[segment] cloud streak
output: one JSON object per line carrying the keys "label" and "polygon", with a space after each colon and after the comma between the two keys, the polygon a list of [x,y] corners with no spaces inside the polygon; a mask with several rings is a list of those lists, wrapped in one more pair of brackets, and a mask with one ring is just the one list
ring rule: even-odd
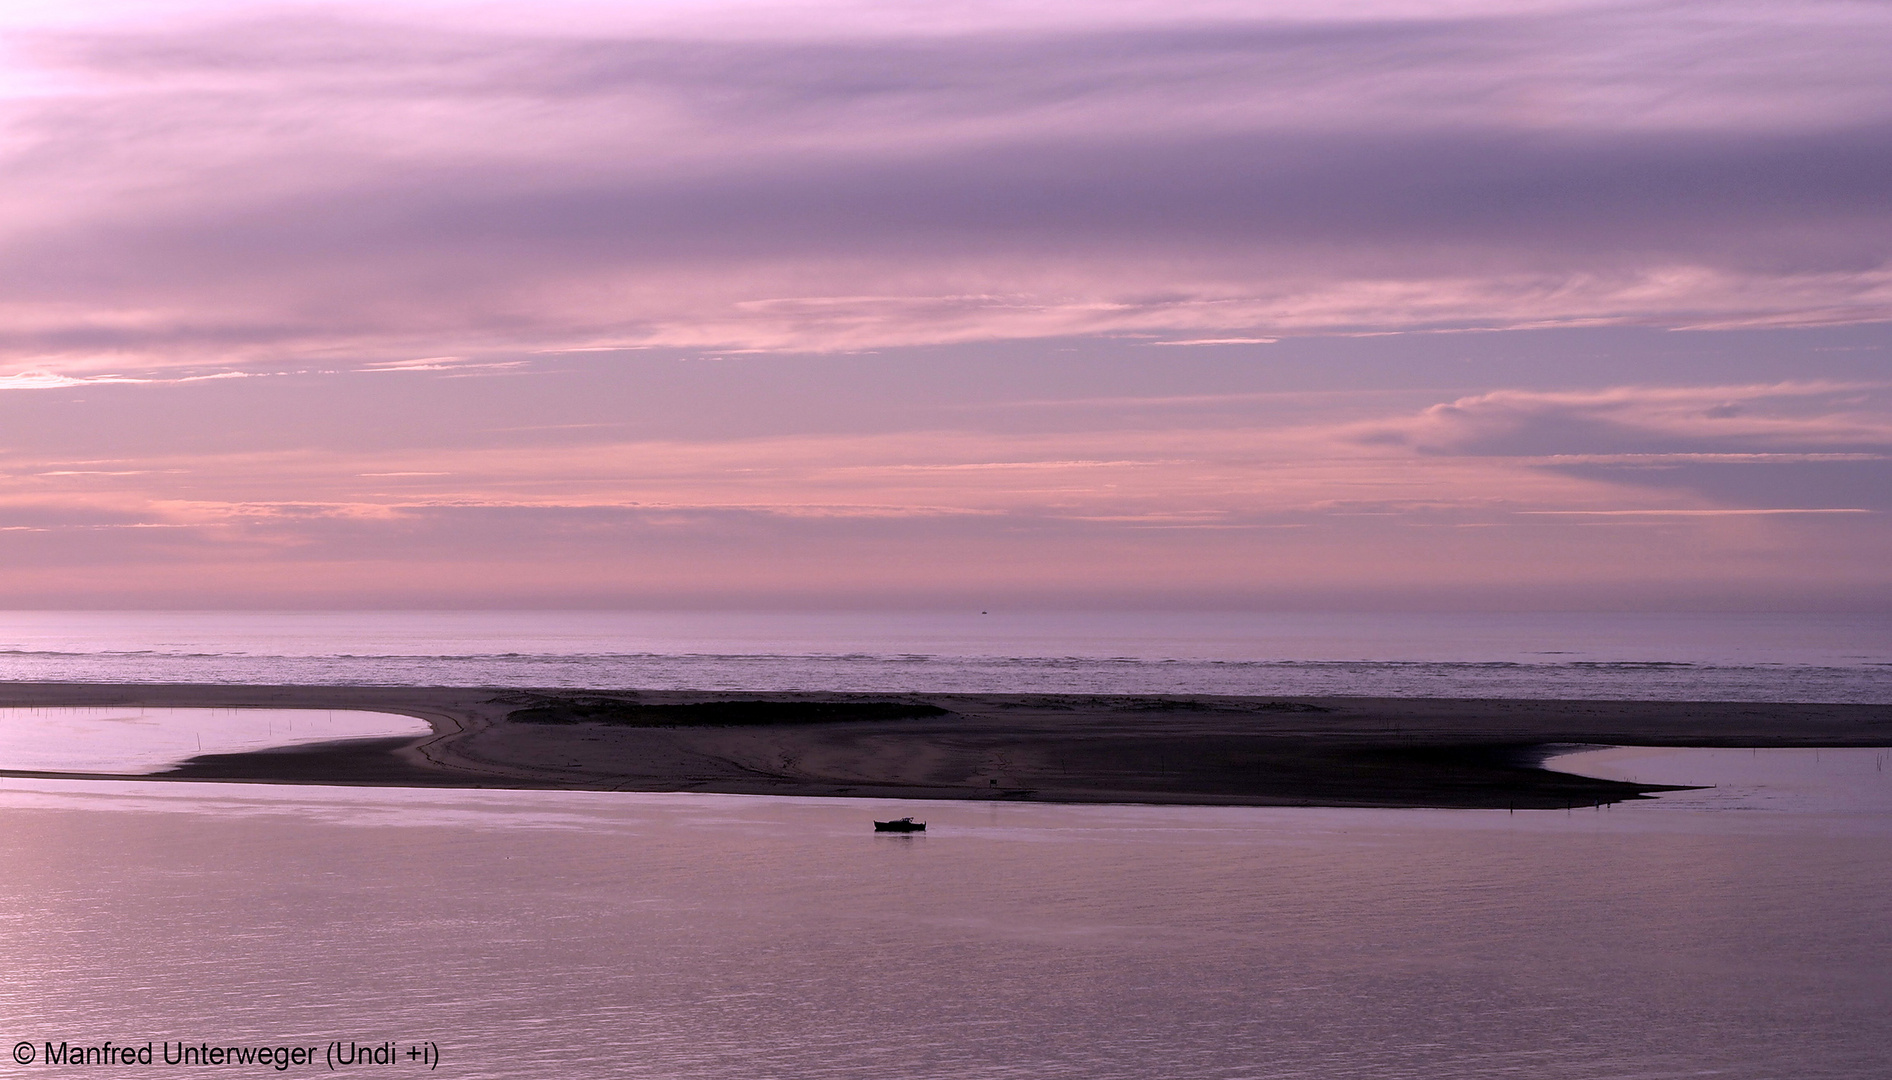
{"label": "cloud streak", "polygon": [[[1158,399],[1160,415],[1200,406],[1185,424],[1127,424],[1137,400],[1093,401],[1065,431],[912,427],[849,434],[808,428],[769,437],[632,438],[609,426],[520,430],[510,442],[361,447],[269,425],[224,435],[207,447],[56,456],[15,444],[0,451],[0,593],[19,603],[51,594],[164,603],[195,589],[201,602],[278,603],[775,602],[944,602],[972,595],[1183,603],[1315,594],[1504,596],[1557,583],[1572,597],[1718,596],[1731,580],[1756,580],[1740,594],[1860,596],[1879,586],[1892,454],[1884,387],[1836,381],[1685,387],[1491,391],[1416,409],[1349,401],[1339,413],[1304,412],[1320,395],[1301,396],[1287,412],[1273,393]],[[229,383],[164,388],[68,386],[66,395],[223,396]],[[405,379],[384,392],[418,394]]]}
{"label": "cloud streak", "polygon": [[1365,424],[1358,436],[1363,442],[1405,445],[1424,453],[1522,456],[1625,455],[1668,458],[1813,453],[1824,459],[1874,460],[1892,449],[1892,420],[1887,413],[1887,384],[1780,383],[1742,386],[1620,387],[1594,391],[1494,391],[1434,406],[1417,416],[1391,424]]}
{"label": "cloud streak", "polygon": [[126,376],[113,374],[91,375],[68,375],[45,371],[29,371],[0,376],[0,390],[39,390],[62,389],[91,385],[125,384],[172,385],[202,381],[252,377],[258,373],[231,371],[163,378]]}
{"label": "cloud streak", "polygon": [[1884,597],[1892,487],[1892,391],[1883,381],[1892,303],[1892,8],[1843,2],[1719,5],[1571,0],[1342,0],[1321,9],[1271,0],[1008,4],[682,1],[335,5],[79,2],[0,15],[0,391],[0,439],[0,596],[34,602],[639,602],[652,597],[1145,596],[1211,602],[1292,592],[1506,597],[1553,582],[1573,597],[1689,595]]}
{"label": "cloud streak", "polygon": [[104,364],[247,363],[290,355],[397,360],[404,356],[655,344],[772,350],[853,348],[1089,333],[1151,332],[1204,342],[1325,331],[1572,324],[1787,325],[1891,318],[1892,79],[1876,60],[1892,42],[1892,20],[1850,5],[1749,6],[1725,12],[1647,4],[1460,11],[1447,19],[1365,12],[1323,21],[1225,9],[1168,16],[1155,4],[1016,21],[945,14],[929,23],[823,34],[823,8],[799,9],[747,36],[681,8],[641,27],[578,14],[531,33],[505,18],[464,29],[402,7],[375,18],[283,12],[193,25],[49,30],[27,37],[26,58],[57,88],[11,99],[0,198],[0,270],[14,280],[0,352],[72,372]]}

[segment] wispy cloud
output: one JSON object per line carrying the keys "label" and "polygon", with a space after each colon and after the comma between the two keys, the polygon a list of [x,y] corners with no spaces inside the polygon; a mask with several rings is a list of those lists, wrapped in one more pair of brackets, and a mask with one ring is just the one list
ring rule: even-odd
{"label": "wispy cloud", "polygon": [[377,361],[366,363],[352,369],[357,372],[370,374],[383,373],[421,372],[443,374],[449,377],[477,377],[483,375],[522,374],[530,372],[531,363],[524,360],[482,360],[470,357],[445,356],[403,360]]}
{"label": "wispy cloud", "polygon": [[58,389],[101,384],[141,384],[166,385],[226,379],[254,377],[261,373],[232,371],[169,377],[119,375],[115,374],[83,375],[71,375],[45,371],[28,371],[0,376],[0,390],[35,390]]}
{"label": "wispy cloud", "polygon": [[259,366],[292,357],[387,362],[380,370],[422,370],[403,357],[672,345],[738,349],[831,349],[1133,331],[1207,347],[1320,331],[1634,323],[1665,326],[1800,325],[1892,318],[1887,251],[1892,20],[1878,7],[1823,2],[1694,8],[1669,4],[1373,4],[1312,18],[1295,5],[930,6],[925,15],[836,3],[786,7],[747,22],[720,5],[558,9],[499,4],[451,21],[425,5],[332,10],[246,5],[241,16],[15,27],[20,91],[0,98],[10,123],[0,204],[0,270],[12,281],[0,350],[66,374],[187,363]]}
{"label": "wispy cloud", "polygon": [[1864,514],[1873,512],[1862,508],[1739,508],[1735,509],[1667,509],[1524,511],[1518,513],[1531,516],[1670,517],[1708,517],[1823,514]]}
{"label": "wispy cloud", "polygon": [[859,0],[307,4],[82,0],[0,9],[0,391],[0,441],[0,599],[143,596],[163,582],[186,599],[513,595],[532,599],[1048,588],[1224,597],[1248,588],[1518,590],[1552,579],[1632,594],[1685,578],[1707,595],[1755,581],[1882,589],[1892,501],[1892,389],[1878,370],[1892,313],[1892,8],[1843,0],[1706,5],[1636,0],[1228,0],[890,4]]}
{"label": "wispy cloud", "polygon": [[[1391,408],[1372,425],[1320,413],[1266,421],[1238,412],[1212,422],[1120,427],[1115,413],[1068,413],[1088,422],[1060,431],[915,430],[684,439],[632,439],[615,427],[523,433],[507,445],[314,446],[251,436],[256,448],[52,460],[21,446],[0,448],[0,528],[10,529],[0,587],[130,595],[182,581],[253,597],[537,596],[772,595],[804,588],[838,598],[997,588],[1114,596],[1147,588],[1174,598],[1281,589],[1505,588],[1539,579],[1630,588],[1645,571],[1667,582],[1723,582],[1766,566],[1773,584],[1870,579],[1884,507],[1857,499],[1872,477],[1827,491],[1822,469],[1887,469],[1890,452],[1829,447],[1875,429],[1876,388],[1836,383],[1484,394],[1450,403],[1457,413]],[[1491,418],[1547,410],[1607,416],[1602,445],[1626,431],[1696,444],[1747,440],[1770,448],[1541,454]],[[1792,408],[1799,447],[1741,412]],[[1801,558],[1812,541],[1851,528],[1862,538],[1819,562]],[[1689,416],[1732,407],[1710,421],[1748,424],[1731,438],[1695,432]],[[1278,407],[1272,395],[1234,396],[1233,406]],[[1786,484],[1755,482],[1783,469]],[[1714,469],[1738,474],[1718,488]]]}
{"label": "wispy cloud", "polygon": [[1865,460],[1892,449],[1892,416],[1885,384],[1837,384],[1814,382],[1732,386],[1622,387],[1593,391],[1494,391],[1436,405],[1407,420],[1363,424],[1355,436],[1365,442],[1405,445],[1427,453],[1486,454],[1509,456],[1731,454],[1851,450]]}
{"label": "wispy cloud", "polygon": [[1203,338],[1199,339],[1156,341],[1147,343],[1153,346],[1215,346],[1271,344],[1278,343],[1279,338]]}

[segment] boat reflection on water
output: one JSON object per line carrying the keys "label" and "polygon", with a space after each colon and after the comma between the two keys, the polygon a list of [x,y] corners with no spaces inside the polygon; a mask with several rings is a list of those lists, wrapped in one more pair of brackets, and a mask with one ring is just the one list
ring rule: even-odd
{"label": "boat reflection on water", "polygon": [[923,822],[915,822],[911,816],[889,821],[874,821],[875,832],[902,833],[924,832],[927,825]]}

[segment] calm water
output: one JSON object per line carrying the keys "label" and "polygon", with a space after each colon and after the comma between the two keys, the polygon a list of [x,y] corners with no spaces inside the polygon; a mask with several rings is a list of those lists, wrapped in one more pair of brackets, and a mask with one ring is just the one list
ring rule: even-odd
{"label": "calm water", "polygon": [[[1617,748],[1561,756],[1559,768],[1647,781],[1717,785],[1607,810],[1531,813],[1031,805],[0,779],[0,1042],[231,1045],[438,1044],[441,1077],[884,1078],[1627,1078],[1876,1078],[1892,1074],[1892,751],[1657,751]],[[1886,620],[1759,617],[678,616],[534,614],[9,614],[0,619],[0,678],[108,681],[408,682],[579,686],[1392,694],[1889,701]],[[0,755],[44,752],[131,765],[206,737],[223,749],[312,738],[317,719],[232,710],[56,715],[41,709]],[[327,1069],[158,1066],[107,1069],[121,1076],[330,1075]],[[408,719],[319,713],[325,732],[379,733]],[[874,836],[869,820],[911,813],[930,821],[924,836]],[[427,1071],[405,1061],[353,1070],[383,1076]],[[7,1075],[55,1075],[38,1061]]]}
{"label": "calm water", "polygon": [[0,708],[0,770],[149,774],[170,768],[200,754],[223,754],[363,738],[427,735],[432,729],[426,722],[410,716],[366,711],[247,708],[158,708],[126,707],[90,707]]}
{"label": "calm water", "polygon": [[[443,1077],[540,1078],[553,1075],[720,1078],[1369,1078],[1880,1077],[1892,1074],[1892,835],[1882,751],[1821,752],[1855,796],[1814,806],[1767,799],[1770,768],[1790,786],[1818,785],[1803,760],[1765,752],[1699,760],[1684,752],[1590,766],[1635,769],[1644,779],[1740,770],[1741,794],[1713,808],[1668,799],[1598,811],[1528,813],[1048,806],[578,793],[381,790],[143,782],[0,781],[0,1040],[324,1045],[330,1039],[440,1044]],[[874,836],[868,820],[898,812],[930,820],[923,836]],[[117,1075],[231,1076],[230,1068],[116,1068]],[[382,1076],[423,1071],[404,1065],[366,1070]]]}
{"label": "calm water", "polygon": [[1892,815],[1892,749],[1684,749],[1630,746],[1588,750],[1554,757],[1546,767],[1569,773],[1639,783],[1698,786],[1700,790],[1673,792],[1660,797],[1665,808],[1698,811],[1776,811]]}
{"label": "calm water", "polygon": [[156,612],[0,612],[0,679],[48,681],[479,685],[678,689],[1180,693],[1892,702],[1892,615],[1352,615],[1342,614],[994,613],[791,615],[582,612],[325,612],[277,613]]}

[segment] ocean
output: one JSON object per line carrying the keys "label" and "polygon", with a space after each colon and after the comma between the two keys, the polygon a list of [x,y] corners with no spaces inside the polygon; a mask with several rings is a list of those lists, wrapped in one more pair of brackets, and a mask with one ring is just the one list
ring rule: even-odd
{"label": "ocean", "polygon": [[[10,1047],[9,1077],[104,1072],[127,1077],[402,1075],[497,1080],[574,1076],[707,1080],[1433,1080],[1682,1078],[1856,1080],[1892,1075],[1892,749],[1573,751],[1551,766],[1603,777],[1700,786],[1599,810],[1498,811],[1112,806],[0,778],[0,1046]],[[1888,620],[1862,616],[1188,616],[1176,614],[704,615],[585,613],[14,613],[0,618],[0,676],[14,680],[583,686],[642,688],[1414,695],[1888,702]],[[390,731],[412,720],[366,712],[128,709],[10,711],[0,754],[53,767],[135,768],[194,753]],[[912,814],[929,823],[919,835],[876,835],[872,820]],[[75,1068],[66,1062],[130,1048],[133,1063]]]}
{"label": "ocean", "polygon": [[10,612],[0,614],[0,679],[26,681],[452,685],[664,689],[1410,696],[1892,703],[1892,616],[1829,614],[1248,614],[1154,612],[829,614],[497,611],[485,612]]}

